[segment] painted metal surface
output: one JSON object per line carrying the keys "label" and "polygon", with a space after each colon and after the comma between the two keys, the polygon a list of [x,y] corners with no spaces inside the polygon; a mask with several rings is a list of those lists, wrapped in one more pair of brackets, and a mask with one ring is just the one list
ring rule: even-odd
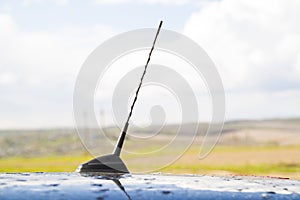
{"label": "painted metal surface", "polygon": [[231,176],[222,177],[220,176],[195,176],[151,174],[125,175],[119,177],[99,176],[83,176],[78,173],[4,173],[0,175],[0,199],[82,199],[156,199],[249,199],[300,199],[300,181],[295,180],[261,177]]}

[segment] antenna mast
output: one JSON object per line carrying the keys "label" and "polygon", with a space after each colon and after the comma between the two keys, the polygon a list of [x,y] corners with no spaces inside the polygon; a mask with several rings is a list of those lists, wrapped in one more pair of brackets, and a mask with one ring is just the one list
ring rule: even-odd
{"label": "antenna mast", "polygon": [[134,106],[137,100],[138,94],[142,85],[143,80],[146,73],[147,68],[150,61],[151,56],[154,49],[155,44],[159,33],[163,22],[161,20],[157,31],[153,42],[152,47],[149,53],[147,62],[146,62],[143,73],[141,77],[140,82],[135,94],[135,97],[131,106],[131,108],[126,122],[123,128],[122,132],[119,137],[118,140],[117,144],[114,150],[113,154],[117,156],[120,156],[120,154],[125,138],[129,124],[130,119],[133,111]]}

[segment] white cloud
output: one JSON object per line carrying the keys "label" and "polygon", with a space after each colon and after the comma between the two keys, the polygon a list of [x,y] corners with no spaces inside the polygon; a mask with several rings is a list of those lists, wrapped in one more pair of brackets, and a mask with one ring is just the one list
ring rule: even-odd
{"label": "white cloud", "polygon": [[169,5],[182,5],[186,4],[190,2],[190,0],[93,0],[94,3],[101,4],[106,4],[110,5],[121,4],[133,3],[142,4],[152,5],[156,4]]}
{"label": "white cloud", "polygon": [[60,126],[72,125],[73,121],[72,108],[72,93],[77,73],[81,65],[89,54],[94,48],[105,40],[114,35],[114,31],[108,26],[96,25],[89,27],[70,27],[54,31],[22,31],[10,15],[6,15],[0,14],[0,92],[1,96],[0,101],[0,119],[1,123],[0,128]]}
{"label": "white cloud", "polygon": [[16,83],[17,79],[18,79],[15,74],[8,72],[0,72],[0,86],[3,85],[1,86],[5,86]]}
{"label": "white cloud", "polygon": [[[216,63],[225,85],[227,98],[227,109],[229,118],[254,118],[299,116],[300,88],[300,55],[299,51],[300,41],[300,27],[297,22],[300,18],[299,7],[299,1],[280,1],[276,0],[257,1],[222,0],[224,1],[203,1],[198,12],[192,14],[186,24],[184,33],[199,43],[208,53]],[[11,127],[31,127],[62,126],[72,124],[72,93],[76,75],[82,63],[93,49],[103,41],[116,33],[112,28],[100,25],[85,27],[69,27],[52,31],[43,31],[30,29],[34,31],[23,31],[11,15],[0,14],[0,111],[0,128]],[[99,4],[111,4],[134,3],[147,4],[182,5],[192,1],[186,0],[101,0],[94,0]],[[28,4],[50,2],[65,4],[69,1],[39,0],[23,1]],[[202,114],[207,117],[207,112]]]}
{"label": "white cloud", "polygon": [[238,93],[227,93],[227,101],[226,99],[227,107],[227,119],[259,119],[274,118],[278,118],[299,117],[300,111],[299,103],[300,97],[300,90],[294,90],[290,90],[273,92],[265,93],[267,92],[255,91],[251,92],[247,91]]}
{"label": "white cloud", "polygon": [[192,14],[185,26],[184,33],[200,44],[208,53],[215,63],[221,75],[226,90],[227,102],[227,118],[255,118],[300,116],[300,110],[298,105],[300,101],[300,55],[299,51],[300,43],[300,28],[299,24],[300,14],[299,10],[300,6],[300,2],[296,0],[284,1],[286,0],[267,0],[263,1],[257,0],[248,1],[232,0],[225,0],[202,4],[198,12]]}
{"label": "white cloud", "polygon": [[297,60],[299,55],[300,37],[300,29],[299,24],[300,14],[299,10],[300,6],[300,2],[296,0],[287,1],[281,0],[268,0],[262,1],[258,0],[250,1],[228,0],[224,0],[206,4],[201,9],[199,12],[192,14],[186,24],[184,32],[200,44],[207,51],[218,67],[224,81],[225,87],[229,89],[237,90],[269,87],[276,90],[277,84],[300,84],[300,80],[295,73],[298,67]]}
{"label": "white cloud", "polygon": [[299,78],[300,76],[300,51],[297,57],[297,63],[296,61],[295,66],[296,72],[295,73]]}
{"label": "white cloud", "polygon": [[13,32],[14,32],[16,28],[12,18],[10,15],[6,14],[1,14],[0,12],[0,37],[3,37],[9,35]]}

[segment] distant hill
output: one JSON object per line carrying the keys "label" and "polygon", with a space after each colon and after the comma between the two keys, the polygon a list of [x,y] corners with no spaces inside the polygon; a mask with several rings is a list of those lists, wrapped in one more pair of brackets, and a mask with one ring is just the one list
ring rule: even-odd
{"label": "distant hill", "polygon": [[[75,129],[38,129],[36,130],[0,130],[0,157],[15,156],[21,155],[30,156],[34,156],[46,154],[59,154],[69,152],[86,152]],[[300,145],[300,118],[294,118],[292,119],[278,119],[256,120],[250,120],[230,121],[225,123],[219,142],[220,145],[249,145],[253,146],[262,145]],[[173,124],[162,127],[158,126],[153,126],[145,128],[129,127],[129,134],[126,139],[128,141],[133,140],[132,135],[145,136],[150,136],[155,133],[157,143],[169,140],[172,135],[176,134],[179,124]],[[99,146],[99,137],[107,137],[113,144],[117,139],[121,129],[114,127],[109,127],[104,129],[105,135],[99,136],[99,130],[95,129],[85,129],[81,137],[90,139],[95,146]],[[183,124],[184,134],[180,136],[187,137],[194,136],[194,128],[196,124]],[[206,132],[208,127],[208,123],[199,123],[198,136],[197,140],[200,144]],[[106,148],[111,152],[111,143],[104,142],[100,144],[102,149]],[[214,137],[214,131],[210,136]],[[213,130],[215,125],[211,125]]]}
{"label": "distant hill", "polygon": [[[290,118],[288,119],[277,119],[255,120],[238,120],[225,122],[224,124],[222,133],[224,134],[230,132],[238,131],[248,129],[273,129],[291,131],[300,133],[300,118]],[[170,134],[175,133],[177,129],[180,126],[177,124],[170,124],[172,125],[167,125],[162,129],[161,133],[164,134]],[[159,129],[159,126],[151,126],[153,127],[148,127],[143,129],[135,128],[131,128],[132,131],[139,132],[143,132],[150,133],[154,131]],[[195,126],[195,124],[194,124],[182,124],[184,125],[180,125],[187,131],[186,135],[192,135],[191,131],[195,129],[191,128]],[[199,132],[206,132],[208,128],[209,123],[200,123],[199,126]],[[214,130],[214,124],[212,124],[210,129]]]}

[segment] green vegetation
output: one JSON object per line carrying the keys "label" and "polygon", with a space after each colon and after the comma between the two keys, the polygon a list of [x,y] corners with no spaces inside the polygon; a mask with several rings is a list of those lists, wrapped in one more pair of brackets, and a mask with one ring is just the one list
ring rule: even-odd
{"label": "green vegetation", "polygon": [[79,156],[60,156],[56,155],[58,156],[48,156],[28,158],[20,157],[14,157],[4,158],[0,159],[0,172],[71,172],[75,171],[75,170],[79,163],[81,163],[90,159],[92,157],[83,155]]}
{"label": "green vegetation", "polygon": [[[162,169],[159,169],[161,163],[155,158],[147,158],[140,162],[135,162],[132,155],[123,157],[124,159],[132,171],[138,171],[150,165],[150,164],[159,171],[167,173],[186,174],[225,174],[279,176],[297,179],[300,179],[300,162],[298,158],[300,151],[300,146],[290,146],[274,148],[275,147],[260,147],[256,148],[250,147],[223,147],[216,147],[214,151],[209,156],[203,160],[198,160],[197,157],[198,152],[193,148],[186,152],[178,161]],[[79,164],[89,160],[93,157],[83,154],[73,154],[75,155],[62,156],[58,155],[33,157],[27,158],[17,156],[0,159],[0,172],[73,172]],[[270,159],[265,159],[265,156],[275,156],[278,155],[278,161]],[[256,161],[251,163],[251,159],[247,159],[246,154],[249,155],[249,151]],[[281,159],[281,154],[286,154],[287,152],[290,159]]]}
{"label": "green vegetation", "polygon": [[283,175],[289,178],[300,178],[298,173],[300,172],[300,163],[296,163],[292,164],[288,163],[279,163],[275,164],[259,164],[253,165],[255,164],[237,165],[187,165],[189,166],[184,165],[176,164],[169,167],[163,170],[164,172],[179,173],[190,173],[194,174],[209,173],[220,173],[221,171],[226,172],[231,174],[246,175]]}
{"label": "green vegetation", "polygon": [[[227,123],[218,144],[208,156],[201,160],[198,159],[200,148],[203,138],[201,135],[196,138],[192,146],[177,160],[173,163],[163,168],[166,159],[175,158],[182,153],[183,149],[180,145],[181,141],[186,141],[191,139],[191,132],[178,138],[179,143],[171,148],[165,149],[155,153],[148,153],[159,149],[169,143],[170,137],[172,138],[174,127],[172,126],[164,128],[165,132],[146,141],[137,141],[128,136],[125,143],[125,149],[140,154],[124,153],[121,155],[131,171],[136,172],[146,171],[150,169],[166,173],[189,174],[230,174],[249,175],[278,176],[296,179],[300,179],[300,122],[299,118],[290,120],[242,121]],[[74,130],[30,130],[26,131],[0,131],[0,172],[74,172],[78,165],[93,158],[86,151],[81,143],[77,134]],[[95,130],[89,130],[87,137],[91,138],[90,142],[92,147],[95,147],[94,151],[101,155],[112,152],[113,147],[107,140],[99,143],[101,139]],[[107,131],[107,136],[113,142],[118,136],[118,131],[112,128]],[[142,132],[151,134],[151,127],[148,132]]]}

